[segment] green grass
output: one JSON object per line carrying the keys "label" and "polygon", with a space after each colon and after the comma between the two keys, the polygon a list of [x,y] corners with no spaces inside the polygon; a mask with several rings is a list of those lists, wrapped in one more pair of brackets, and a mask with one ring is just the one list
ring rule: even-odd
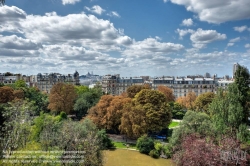
{"label": "green grass", "polygon": [[105,161],[104,166],[175,166],[172,162],[172,160],[170,159],[166,159],[158,158],[160,159],[155,159],[147,155],[142,154],[137,151],[122,149],[118,149],[114,150],[104,151],[104,153]]}
{"label": "green grass", "polygon": [[[115,147],[118,148],[127,148],[125,144],[127,143],[121,142],[113,142]],[[134,144],[129,144],[129,148],[134,149],[136,149],[136,145]]]}
{"label": "green grass", "polygon": [[170,123],[169,128],[171,128],[175,127],[179,125],[179,122],[171,122],[171,125]]}

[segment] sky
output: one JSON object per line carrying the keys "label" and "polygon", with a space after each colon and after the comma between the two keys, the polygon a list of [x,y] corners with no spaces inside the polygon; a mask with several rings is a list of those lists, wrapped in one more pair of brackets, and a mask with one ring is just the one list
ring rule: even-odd
{"label": "sky", "polygon": [[244,0],[144,0],[42,0],[6,0],[5,5],[0,7],[0,73],[7,72],[20,73],[29,75],[54,72],[63,74],[74,73],[76,69],[81,75],[91,72],[101,75],[112,74],[119,74],[123,76],[183,76],[209,73],[221,76],[227,75],[232,76],[233,64],[238,63],[250,69],[250,0]]}

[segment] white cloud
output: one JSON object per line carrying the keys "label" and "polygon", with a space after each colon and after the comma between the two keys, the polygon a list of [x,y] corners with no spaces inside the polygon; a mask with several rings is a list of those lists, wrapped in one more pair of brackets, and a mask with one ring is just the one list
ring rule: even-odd
{"label": "white cloud", "polygon": [[229,21],[239,20],[248,19],[250,18],[250,9],[249,11],[250,1],[248,0],[197,0],[171,0],[172,3],[185,6],[187,10],[198,14],[199,19],[202,21],[206,21],[210,23],[215,23],[217,24]]}
{"label": "white cloud", "polygon": [[190,40],[193,42],[193,46],[198,48],[202,48],[205,47],[206,44],[216,41],[221,40],[225,40],[227,38],[225,34],[221,34],[214,30],[204,30],[200,28],[190,36]]}
{"label": "white cloud", "polygon": [[174,53],[180,51],[184,49],[184,46],[180,44],[170,43],[159,42],[156,38],[148,38],[142,41],[134,41],[134,43],[127,48],[122,54],[129,57],[134,57],[138,58],[143,57],[149,59],[157,55],[165,55],[170,53]]}
{"label": "white cloud", "polygon": [[96,5],[91,8],[85,6],[85,9],[93,13],[100,15],[106,11],[100,7],[101,6]]}
{"label": "white cloud", "polygon": [[168,2],[168,0],[163,0],[164,3]]}
{"label": "white cloud", "polygon": [[4,36],[0,35],[1,40],[0,43],[0,47],[3,48],[8,49],[25,50],[37,50],[42,47],[41,44],[37,44],[37,43],[28,39],[26,39],[19,37],[15,35],[8,36]]}
{"label": "white cloud", "polygon": [[250,44],[245,44],[245,48],[250,48]]}
{"label": "white cloud", "polygon": [[185,30],[181,29],[177,29],[176,32],[177,33],[179,34],[179,38],[182,39],[185,35],[194,33],[194,30],[190,29],[183,29]]}
{"label": "white cloud", "polygon": [[247,30],[247,26],[245,24],[244,26],[238,27],[234,27],[234,30],[239,32],[243,32],[243,31]]}
{"label": "white cloud", "polygon": [[228,43],[227,46],[229,47],[234,45],[234,43]]}
{"label": "white cloud", "polygon": [[240,41],[240,37],[238,37],[233,39],[232,39],[228,42],[233,43]]}
{"label": "white cloud", "polygon": [[81,1],[82,0],[62,0],[62,4],[64,5],[69,4],[74,4]]}
{"label": "white cloud", "polygon": [[182,21],[182,25],[185,26],[192,26],[193,25],[193,21],[190,17],[189,19],[185,19]]}
{"label": "white cloud", "polygon": [[6,6],[2,6],[0,12],[0,22],[2,23],[6,22],[19,21],[21,19],[25,19],[27,14],[26,13],[26,12],[21,9],[14,6],[11,6],[11,7],[4,5]]}
{"label": "white cloud", "polygon": [[118,18],[121,16],[115,11],[113,11],[109,13],[106,15],[113,17],[111,16],[115,17],[119,17]]}

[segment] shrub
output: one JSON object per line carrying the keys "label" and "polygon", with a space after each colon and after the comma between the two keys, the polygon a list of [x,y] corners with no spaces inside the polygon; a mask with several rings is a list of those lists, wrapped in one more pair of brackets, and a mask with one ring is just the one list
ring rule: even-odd
{"label": "shrub", "polygon": [[149,154],[150,151],[154,149],[154,143],[153,139],[144,135],[145,136],[143,136],[139,138],[138,138],[136,146],[139,150],[139,152],[145,154]]}
{"label": "shrub", "polygon": [[159,158],[160,154],[159,153],[156,149],[154,149],[150,151],[149,155],[154,158]]}

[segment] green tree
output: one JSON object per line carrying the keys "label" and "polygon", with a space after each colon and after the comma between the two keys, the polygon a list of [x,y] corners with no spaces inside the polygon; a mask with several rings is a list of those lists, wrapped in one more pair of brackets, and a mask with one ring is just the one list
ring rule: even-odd
{"label": "green tree", "polygon": [[223,90],[219,90],[216,96],[213,101],[209,106],[209,110],[211,114],[213,123],[216,133],[220,138],[224,135],[228,135],[233,138],[235,139],[237,138],[244,142],[247,141],[248,137],[247,130],[243,130],[248,128],[244,122],[245,115],[244,112],[244,108],[239,101],[242,97],[242,95],[236,83],[232,83],[234,84],[230,84],[228,88],[228,92],[223,92]]}
{"label": "green tree", "polygon": [[48,95],[41,92],[38,88],[34,87],[30,87],[32,88],[27,88],[24,93],[25,99],[26,97],[29,101],[33,101],[35,103],[34,105],[36,106],[35,111],[35,115],[40,115],[40,112],[48,112],[49,110],[48,111],[48,106],[49,102]]}
{"label": "green tree", "polygon": [[201,94],[196,98],[195,103],[196,111],[203,112],[204,112],[208,114],[209,114],[208,107],[209,105],[212,101],[215,95],[213,92],[208,92]]}
{"label": "green tree", "polygon": [[14,87],[18,89],[19,88],[26,88],[27,86],[24,80],[17,80],[18,81],[15,81],[14,85],[16,86]]}
{"label": "green tree", "polygon": [[78,119],[82,119],[82,117],[86,115],[89,109],[97,104],[100,99],[102,95],[102,92],[98,90],[100,89],[94,88],[92,89],[88,89],[88,90],[84,92],[78,93],[78,97],[74,105],[74,110]]}
{"label": "green tree", "polygon": [[173,132],[173,133],[169,141],[170,145],[173,147],[174,147],[181,144],[182,139],[186,136],[190,134],[198,134],[202,136],[203,137],[207,136],[211,136],[213,135],[211,121],[210,117],[207,114],[198,112],[188,111],[187,112],[182,121],[179,125],[179,127],[174,129]]}
{"label": "green tree", "polygon": [[172,118],[175,119],[183,119],[184,116],[186,112],[180,104],[176,102],[170,102],[169,104],[171,108],[172,112]]}
{"label": "green tree", "polygon": [[153,139],[144,135],[137,139],[136,147],[138,148],[139,152],[145,154],[149,154],[150,151],[154,149],[154,143]]}
{"label": "green tree", "polygon": [[33,103],[28,102],[24,100],[20,100],[13,102],[7,107],[4,110],[3,116],[5,119],[4,125],[2,129],[4,132],[2,137],[1,135],[1,144],[4,150],[8,151],[12,151],[17,149],[21,147],[21,148],[25,147],[27,142],[29,141],[29,137],[31,130],[31,126],[33,119]]}
{"label": "green tree", "polygon": [[235,83],[238,90],[239,96],[238,95],[238,100],[243,108],[244,118],[243,117],[243,122],[246,124],[248,124],[249,110],[250,112],[249,104],[247,104],[249,98],[249,94],[248,93],[250,90],[249,84],[250,76],[249,71],[246,67],[240,65],[239,64],[234,76],[235,79]]}

